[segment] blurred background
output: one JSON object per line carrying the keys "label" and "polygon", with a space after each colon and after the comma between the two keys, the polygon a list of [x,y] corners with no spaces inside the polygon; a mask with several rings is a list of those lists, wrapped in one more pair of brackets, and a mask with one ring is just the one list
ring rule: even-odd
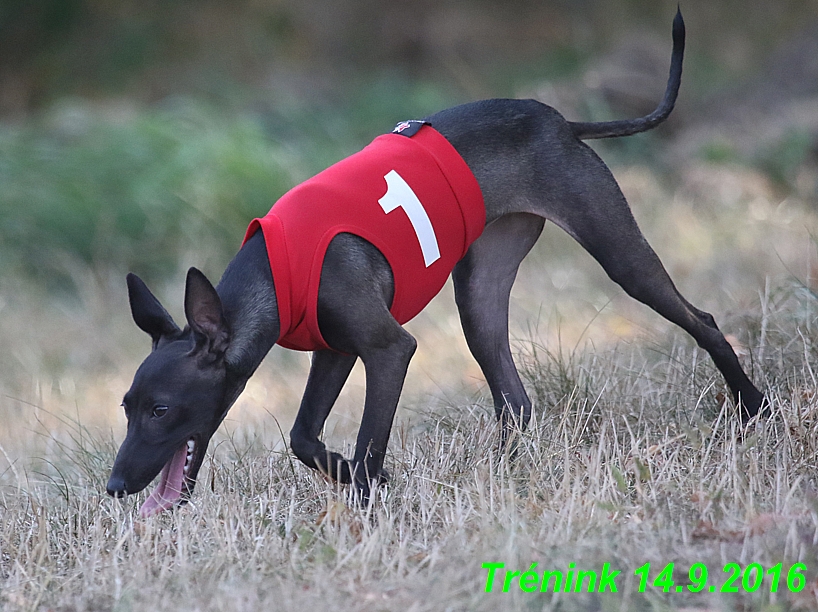
{"label": "blurred background", "polygon": [[[249,219],[263,214],[290,187],[358,149],[402,119],[415,118],[458,103],[486,97],[534,97],[559,109],[570,120],[601,120],[643,115],[657,105],[667,78],[675,0],[488,0],[375,2],[371,0],[235,0],[0,0],[0,407],[8,456],[30,451],[19,432],[42,426],[53,432],[67,418],[125,434],[118,404],[150,342],[130,321],[123,275],[132,270],[144,278],[174,315],[180,318],[184,270],[196,264],[215,282],[240,244]],[[741,353],[757,346],[764,333],[761,314],[794,289],[815,297],[818,202],[818,4],[813,0],[688,0],[682,3],[688,34],[681,98],[668,124],[646,135],[594,145],[619,179],[642,228],[687,298],[714,313]],[[522,268],[511,308],[515,346],[524,355],[534,345],[557,351],[655,340],[668,329],[658,317],[630,301],[567,236],[551,227]],[[431,402],[484,402],[487,395],[479,371],[466,352],[449,287],[409,328],[421,340],[402,403],[405,416]],[[258,415],[259,427],[277,431],[270,412],[288,429],[305,379],[308,356],[275,349],[230,417]],[[327,429],[342,438],[356,429],[364,383],[358,372]]]}

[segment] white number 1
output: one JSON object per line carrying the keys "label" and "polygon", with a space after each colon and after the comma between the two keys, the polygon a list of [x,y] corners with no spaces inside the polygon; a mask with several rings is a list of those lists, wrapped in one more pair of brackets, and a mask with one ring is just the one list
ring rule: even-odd
{"label": "white number 1", "polygon": [[424,260],[425,265],[427,268],[440,257],[439,247],[433,227],[427,213],[422,204],[412,189],[406,182],[394,169],[384,176],[387,183],[387,190],[384,196],[377,201],[387,214],[398,208],[402,208],[406,214],[417,236]]}

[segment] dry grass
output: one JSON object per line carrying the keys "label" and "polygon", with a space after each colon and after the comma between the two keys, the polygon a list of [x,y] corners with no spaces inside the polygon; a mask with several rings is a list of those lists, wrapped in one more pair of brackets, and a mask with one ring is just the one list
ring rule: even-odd
{"label": "dry grass", "polygon": [[[334,602],[333,609],[633,609],[659,607],[759,608],[765,604],[816,606],[815,580],[801,594],[675,595],[636,592],[632,571],[646,562],[661,566],[674,560],[681,569],[702,561],[715,573],[725,562],[806,563],[814,579],[818,515],[815,481],[818,434],[815,344],[803,337],[788,347],[775,346],[779,366],[768,369],[774,416],[742,437],[728,404],[719,402],[723,388],[713,369],[690,345],[669,345],[666,355],[627,352],[576,355],[570,360],[532,354],[525,371],[541,403],[553,406],[519,437],[517,461],[497,455],[494,420],[485,406],[476,405],[430,412],[414,429],[399,427],[393,436],[389,466],[394,480],[365,511],[347,505],[344,492],[246,430],[222,436],[205,470],[193,503],[175,513],[145,521],[135,519],[136,499],[118,503],[101,493],[115,447],[110,437],[99,439],[69,421],[44,455],[23,470],[11,467],[3,476],[2,568],[4,604],[11,609],[190,609],[217,610],[296,609]],[[486,573],[480,564],[499,561],[523,571],[536,560],[541,568],[598,567],[605,561],[622,571],[618,594],[483,593]]]}
{"label": "dry grass", "polygon": [[[104,485],[124,424],[114,408],[134,367],[129,358],[115,359],[123,331],[100,334],[98,351],[112,364],[83,370],[94,328],[127,330],[126,314],[75,312],[65,317],[49,306],[31,307],[28,317],[44,317],[38,329],[12,308],[3,325],[10,355],[17,355],[15,381],[4,380],[0,409],[0,606],[10,610],[247,610],[276,609],[393,610],[494,610],[815,609],[818,605],[818,329],[818,304],[802,246],[796,239],[772,249],[763,236],[780,237],[782,206],[770,200],[740,199],[732,210],[718,212],[754,240],[726,244],[706,233],[707,261],[719,261],[723,252],[743,253],[735,265],[687,294],[710,310],[731,299],[743,305],[732,314],[716,311],[755,380],[768,391],[774,414],[745,433],[739,431],[722,381],[705,355],[683,336],[646,317],[656,331],[646,336],[641,311],[605,307],[609,299],[598,285],[597,271],[546,246],[520,274],[525,284],[515,301],[518,359],[537,408],[533,424],[518,440],[516,461],[498,452],[493,412],[462,349],[452,312],[437,304],[414,325],[422,347],[405,396],[403,416],[393,432],[387,464],[393,479],[364,510],[348,505],[347,492],[299,464],[285,450],[277,423],[266,411],[282,402],[293,406],[303,379],[303,360],[275,353],[213,444],[191,505],[145,521],[135,518],[141,495],[119,502],[104,495]],[[801,593],[665,594],[656,588],[639,594],[633,570],[649,561],[657,568],[674,561],[684,577],[691,563],[706,563],[715,577],[726,563],[806,563],[808,583]],[[606,562],[620,571],[617,594],[485,592],[486,562],[504,562],[507,569],[526,570],[535,561],[540,569],[599,568]],[[579,311],[578,317],[541,317],[525,310],[538,300],[528,279],[546,274],[545,293],[563,283],[557,273],[537,270],[545,259],[579,270],[567,287],[563,311]],[[699,214],[680,194],[668,214],[679,231],[648,221],[648,237],[671,253],[693,235],[680,220]],[[361,384],[353,380],[353,389],[327,430],[336,448],[350,440]],[[623,181],[639,218],[656,205],[649,194],[656,185],[637,176]],[[679,258],[667,263],[682,284],[695,256],[682,248]],[[771,274],[771,261],[794,271],[801,284],[778,274],[765,285],[755,275]],[[59,373],[51,376],[37,355],[63,355]],[[815,227],[814,213],[802,207],[794,227]],[[293,413],[274,411],[285,431]],[[764,212],[738,226],[754,204]],[[438,392],[419,386],[429,372]],[[109,308],[126,309],[120,296]]]}

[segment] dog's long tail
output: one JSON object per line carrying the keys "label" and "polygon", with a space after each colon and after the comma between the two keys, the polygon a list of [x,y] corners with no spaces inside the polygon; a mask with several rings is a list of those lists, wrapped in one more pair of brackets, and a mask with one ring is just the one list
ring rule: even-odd
{"label": "dog's long tail", "polygon": [[646,131],[655,127],[667,119],[674,107],[681,81],[681,77],[685,42],[685,27],[681,13],[678,8],[672,27],[673,46],[670,70],[667,86],[662,100],[658,107],[650,114],[640,118],[635,119],[604,122],[568,122],[575,136],[579,139],[595,139],[627,136]]}

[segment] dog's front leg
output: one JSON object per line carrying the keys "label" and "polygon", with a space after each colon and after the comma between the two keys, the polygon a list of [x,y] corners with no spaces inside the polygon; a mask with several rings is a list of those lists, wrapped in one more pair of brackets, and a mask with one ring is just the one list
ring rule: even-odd
{"label": "dog's front leg", "polygon": [[383,338],[382,342],[361,354],[366,373],[366,396],[363,416],[356,443],[356,449],[353,462],[354,482],[363,500],[368,499],[372,481],[379,485],[387,480],[383,465],[393,420],[410,360],[414,353],[417,345],[416,340],[393,320],[394,325]]}
{"label": "dog's front leg", "polygon": [[[370,243],[354,235],[343,233],[334,238],[327,249],[323,264],[318,295],[318,323],[324,339],[335,350],[315,353],[307,388],[291,437],[294,452],[308,465],[322,469],[342,482],[353,482],[364,500],[368,497],[372,479],[383,483],[386,479],[383,463],[392,423],[408,366],[416,347],[416,340],[399,325],[390,312],[393,290],[391,269],[382,254]],[[353,461],[345,461],[338,453],[328,453],[317,438],[326,417],[355,361],[357,355],[364,363],[366,375],[366,396],[363,416]],[[325,469],[324,460],[331,464]]]}
{"label": "dog's front leg", "polygon": [[328,415],[331,410],[357,359],[355,355],[344,354],[332,351],[318,351],[313,354],[309,376],[298,414],[290,434],[292,452],[304,463],[308,466],[321,471],[334,479],[346,484],[352,482],[348,463],[340,454],[328,451],[319,437]]}

